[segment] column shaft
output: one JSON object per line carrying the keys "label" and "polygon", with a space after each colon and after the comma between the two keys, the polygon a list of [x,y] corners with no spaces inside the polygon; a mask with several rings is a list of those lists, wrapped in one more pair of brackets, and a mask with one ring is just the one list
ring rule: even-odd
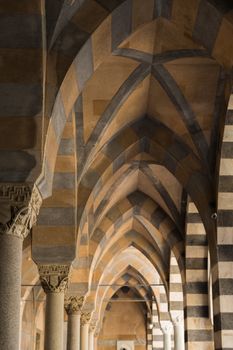
{"label": "column shaft", "polygon": [[0,310],[0,348],[6,350],[14,350],[19,349],[20,315],[21,280],[22,250],[22,239],[10,234],[0,234]]}
{"label": "column shaft", "polygon": [[165,332],[163,336],[164,342],[164,350],[171,350],[171,336],[170,332],[166,332],[166,334]]}
{"label": "column shaft", "polygon": [[90,331],[89,334],[89,350],[94,350],[94,331]]}
{"label": "column shaft", "polygon": [[86,323],[81,326],[81,350],[89,350],[89,323]]}
{"label": "column shaft", "polygon": [[94,340],[94,350],[98,350],[98,337],[99,336],[95,335]]}
{"label": "column shaft", "polygon": [[185,349],[184,342],[184,327],[183,323],[176,323],[178,324],[174,324],[174,349],[177,350],[183,350]]}
{"label": "column shaft", "polygon": [[21,350],[21,346],[22,334],[22,329],[23,315],[24,307],[24,303],[21,299],[20,306],[20,319],[19,334],[19,349],[17,350]]}
{"label": "column shaft", "polygon": [[67,342],[67,350],[80,350],[80,322],[81,314],[79,313],[71,313],[69,314],[68,315],[68,323]]}
{"label": "column shaft", "polygon": [[45,329],[45,350],[63,350],[63,334],[64,312],[64,292],[51,292],[46,294],[46,306]]}

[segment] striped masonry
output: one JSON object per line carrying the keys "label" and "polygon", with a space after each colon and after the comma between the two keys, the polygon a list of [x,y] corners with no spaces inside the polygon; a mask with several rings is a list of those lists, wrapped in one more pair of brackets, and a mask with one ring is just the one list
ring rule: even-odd
{"label": "striped masonry", "polygon": [[232,349],[233,339],[233,298],[232,294],[233,286],[233,222],[233,168],[233,163],[232,159],[233,155],[233,95],[232,93],[229,102],[225,125],[221,154],[219,177],[218,199],[217,238],[217,242],[218,262],[212,268],[213,292],[214,323],[215,339],[215,350],[223,350]]}
{"label": "striped masonry", "polygon": [[[52,115],[49,124],[45,149],[43,166],[43,170],[41,175],[37,182],[38,187],[45,198],[51,194],[55,165],[56,156],[65,123],[77,98],[84,88],[85,84],[105,58],[113,52],[127,37],[138,29],[143,24],[148,23],[155,18],[162,16],[173,21],[182,26],[183,16],[192,20],[185,21],[186,29],[194,39],[198,40],[213,56],[219,62],[227,67],[232,67],[232,58],[231,51],[227,49],[227,43],[222,39],[224,36],[231,37],[233,31],[233,27],[227,16],[224,12],[220,12],[214,5],[206,0],[202,0],[196,4],[196,11],[194,16],[192,6],[183,6],[182,0],[175,0],[168,2],[161,3],[160,1],[145,1],[146,11],[142,21],[138,21],[138,14],[141,10],[139,0],[126,0],[109,15],[105,19],[104,15],[100,20],[98,28],[94,27],[92,35],[85,39],[77,55],[66,74],[56,99]],[[207,27],[204,14],[208,11],[210,20]],[[54,135],[56,135],[57,143],[54,144]],[[57,106],[62,106],[61,110],[57,111]],[[180,8],[182,8],[182,16],[180,16]],[[101,42],[101,50],[99,45]]]}
{"label": "striped masonry", "polygon": [[186,255],[185,259],[186,271],[185,298],[184,302],[185,306],[185,340],[187,349],[198,349],[209,350],[214,349],[213,336],[213,329],[209,318],[208,291],[208,244],[205,229],[200,216],[194,203],[189,199],[187,210],[186,233]]}
{"label": "striped masonry", "polygon": [[156,302],[153,299],[152,304],[152,322],[153,326],[152,331],[152,350],[163,350],[163,333],[160,327],[159,318]]}
{"label": "striped masonry", "polygon": [[147,317],[147,350],[153,350],[153,338],[151,324],[152,324],[151,315],[151,314],[148,310]]}
{"label": "striped masonry", "polygon": [[183,317],[184,302],[184,298],[182,280],[181,275],[177,261],[173,253],[171,251],[170,265],[169,286],[169,296],[170,314],[173,321],[176,317],[182,315]]}
{"label": "striped masonry", "polygon": [[72,113],[66,122],[59,148],[55,166],[56,171],[53,183],[53,191],[52,196],[44,200],[38,217],[37,224],[33,229],[33,242],[32,251],[34,260],[41,263],[49,263],[70,262],[74,259],[76,247],[75,245],[76,233],[75,224],[76,226],[76,183],[75,178],[76,170],[75,166],[76,162],[76,149],[74,140],[75,122],[74,113]]}

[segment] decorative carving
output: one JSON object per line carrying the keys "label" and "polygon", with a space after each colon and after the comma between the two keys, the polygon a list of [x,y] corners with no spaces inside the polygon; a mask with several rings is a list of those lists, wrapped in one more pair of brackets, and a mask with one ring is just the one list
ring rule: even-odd
{"label": "decorative carving", "polygon": [[95,328],[95,331],[94,336],[97,337],[98,337],[101,330],[101,326],[100,322],[98,322]]}
{"label": "decorative carving", "polygon": [[28,206],[24,206],[19,209],[17,207],[12,209],[12,218],[8,223],[4,224],[0,224],[0,234],[6,234],[13,235],[23,239],[27,236],[31,229],[35,225],[37,218],[42,202],[42,197],[37,187],[34,186]]}
{"label": "decorative carving", "polygon": [[46,294],[47,293],[56,293],[65,292],[66,289],[68,285],[68,282],[70,267],[69,265],[39,265],[38,268],[39,271],[41,284]]}
{"label": "decorative carving", "polygon": [[16,203],[24,203],[29,201],[31,196],[31,188],[29,185],[23,184],[6,183],[2,183],[1,185],[0,183],[0,200],[2,201],[6,201]]}
{"label": "decorative carving", "polygon": [[82,312],[81,315],[81,325],[84,325],[90,322],[91,317],[91,313],[89,312]]}
{"label": "decorative carving", "polygon": [[174,325],[178,325],[184,322],[183,314],[177,314],[172,320]]}
{"label": "decorative carving", "polygon": [[96,327],[97,323],[96,321],[92,321],[90,324],[89,328],[90,332],[95,332]]}
{"label": "decorative carving", "polygon": [[70,296],[65,298],[65,307],[67,314],[80,313],[84,302],[84,298],[83,296],[77,297],[79,296]]}
{"label": "decorative carving", "polygon": [[161,328],[164,334],[170,334],[172,330],[172,323],[169,321],[164,321],[166,322],[161,322]]}

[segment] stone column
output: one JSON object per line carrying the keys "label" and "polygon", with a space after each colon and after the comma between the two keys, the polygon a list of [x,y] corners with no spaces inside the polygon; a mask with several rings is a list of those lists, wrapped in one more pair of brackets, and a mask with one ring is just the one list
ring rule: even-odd
{"label": "stone column", "polygon": [[46,294],[46,302],[45,325],[45,331],[44,350],[63,350],[63,334],[64,312],[64,294],[68,284],[69,265],[39,265],[38,267],[42,286]]}
{"label": "stone column", "polygon": [[63,326],[63,350],[67,350],[67,336],[68,324],[67,320],[65,320]]}
{"label": "stone column", "polygon": [[94,350],[97,350],[98,348],[98,336],[95,332],[94,337]]}
{"label": "stone column", "polygon": [[161,327],[162,328],[163,336],[164,346],[164,350],[170,350],[172,349],[171,344],[171,334],[172,326],[169,324],[165,325]]}
{"label": "stone column", "polygon": [[178,316],[173,319],[174,333],[174,350],[183,350],[185,349],[184,336],[184,321],[182,316]]}
{"label": "stone column", "polygon": [[19,349],[17,350],[21,350],[21,345],[22,333],[22,329],[23,315],[24,307],[24,303],[21,299],[20,306],[20,321],[19,336]]}
{"label": "stone column", "polygon": [[68,321],[67,342],[67,350],[80,350],[80,338],[81,316],[81,309],[84,301],[84,297],[76,297],[72,296],[70,297],[65,299],[65,308],[68,315]]}
{"label": "stone column", "polygon": [[89,350],[95,350],[95,333],[96,323],[94,322],[90,324],[89,329],[89,347],[88,345]]}
{"label": "stone column", "polygon": [[30,189],[26,186],[6,185],[2,185],[0,194],[1,198],[0,231],[0,348],[6,350],[18,350],[20,346],[20,309],[21,287],[22,248],[24,238],[28,235],[36,220],[42,200],[38,190],[34,189],[30,199]]}
{"label": "stone column", "polygon": [[91,314],[87,312],[82,312],[81,317],[81,350],[89,350],[89,323],[91,316]]}
{"label": "stone column", "polygon": [[97,324],[95,328],[94,339],[94,350],[98,350],[98,340],[99,334],[101,330],[101,327],[100,322],[97,322]]}

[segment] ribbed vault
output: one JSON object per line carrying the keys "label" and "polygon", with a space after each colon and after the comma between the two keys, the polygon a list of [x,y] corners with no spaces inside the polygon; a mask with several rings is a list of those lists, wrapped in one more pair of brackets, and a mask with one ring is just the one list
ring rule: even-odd
{"label": "ribbed vault", "polygon": [[[227,331],[229,326],[227,303],[221,301],[221,293],[226,296],[232,283],[232,274],[226,263],[232,263],[232,195],[232,96],[232,88],[233,38],[232,1],[220,0],[187,1],[183,0],[61,0],[31,1],[23,0],[1,5],[0,43],[2,70],[0,92],[1,109],[0,170],[1,191],[0,228],[6,231],[26,212],[34,216],[20,226],[27,225],[28,234],[37,217],[37,225],[24,243],[22,297],[26,299],[34,293],[37,298],[41,297],[37,273],[35,262],[41,266],[73,266],[67,296],[83,296],[83,312],[91,312],[91,321],[102,323],[108,303],[124,293],[122,287],[130,288],[129,295],[143,298],[142,312],[148,317],[158,316],[158,328],[184,311],[187,343],[192,349],[192,341],[204,325],[208,331],[203,337],[213,343],[213,328],[209,321],[210,308],[215,308],[215,332]],[[214,307],[207,299],[208,292],[212,293],[211,280],[211,268],[213,276]],[[38,208],[30,204],[36,191],[39,198]],[[41,303],[37,303],[37,313],[43,312]],[[224,340],[217,348],[225,349]],[[218,338],[225,339],[225,332]]]}

